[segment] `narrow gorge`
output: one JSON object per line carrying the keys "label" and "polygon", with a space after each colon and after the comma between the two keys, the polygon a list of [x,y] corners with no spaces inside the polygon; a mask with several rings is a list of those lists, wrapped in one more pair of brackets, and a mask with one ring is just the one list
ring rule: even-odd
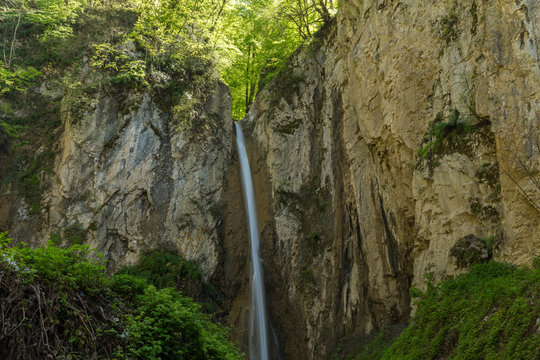
{"label": "narrow gorge", "polygon": [[[345,0],[334,17],[292,55],[282,70],[258,93],[246,116],[237,122],[232,118],[230,89],[215,76],[209,80],[203,102],[189,124],[173,123],[174,109],[156,91],[136,90],[118,95],[105,87],[86,89],[100,75],[86,57],[75,76],[81,88],[65,86],[46,77],[34,91],[45,103],[56,104],[62,125],[51,135],[51,148],[40,141],[30,157],[48,159],[49,166],[33,173],[42,188],[33,207],[28,191],[8,181],[0,182],[0,231],[9,231],[10,237],[36,246],[55,236],[65,243],[74,236],[103,254],[110,272],[136,262],[144,248],[173,247],[198,264],[206,280],[216,287],[220,301],[219,319],[228,325],[241,350],[252,359],[277,359],[280,351],[283,360],[332,359],[344,344],[391,327],[405,327],[415,310],[411,289],[426,290],[430,282],[437,283],[470,271],[472,265],[492,260],[530,268],[540,252],[540,2],[532,0],[415,1],[410,0]],[[256,356],[249,350],[253,283],[263,285],[255,276],[264,274],[265,300],[260,300],[259,324],[266,332],[258,343],[269,341],[270,355]],[[256,205],[243,205],[251,195],[241,189],[246,180],[235,138],[241,125],[244,131]],[[4,180],[17,166],[17,152],[0,138],[0,174]],[[16,115],[23,118],[42,106],[28,94]],[[259,250],[250,235],[259,237],[262,264],[256,265]],[[540,333],[538,322],[530,326],[530,334]],[[258,214],[258,223],[248,220],[248,213]]]}

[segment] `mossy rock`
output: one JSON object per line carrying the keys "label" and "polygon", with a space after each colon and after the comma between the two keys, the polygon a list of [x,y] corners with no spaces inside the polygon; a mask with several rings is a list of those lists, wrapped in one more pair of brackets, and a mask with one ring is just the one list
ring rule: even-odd
{"label": "mossy rock", "polygon": [[456,244],[450,249],[450,256],[455,258],[456,264],[461,269],[469,268],[473,265],[479,263],[486,263],[489,259],[489,253],[485,242],[482,242],[477,236],[470,234],[458,240]]}

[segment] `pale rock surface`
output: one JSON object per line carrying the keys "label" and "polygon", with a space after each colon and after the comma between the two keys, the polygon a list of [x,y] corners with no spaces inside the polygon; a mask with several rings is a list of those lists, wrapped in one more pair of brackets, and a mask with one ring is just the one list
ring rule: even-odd
{"label": "pale rock surface", "polygon": [[[294,55],[284,76],[276,78],[257,98],[243,125],[251,131],[252,161],[265,168],[270,180],[265,191],[273,194],[273,204],[264,219],[275,230],[261,240],[267,262],[275,261],[274,268],[290,302],[298,304],[309,359],[325,359],[343,335],[368,332],[407,319],[410,313],[409,286],[423,287],[427,275],[438,281],[465,271],[449,253],[458,240],[469,234],[493,243],[494,259],[528,266],[540,252],[540,81],[538,47],[540,36],[540,3],[533,1],[502,0],[494,2],[352,0],[344,2],[334,24],[323,30],[318,50],[307,48]],[[438,117],[446,121],[455,108],[475,127],[473,133],[463,131],[442,141],[438,153],[422,158],[417,152],[428,143],[429,124]],[[291,349],[286,358],[303,358]],[[279,309],[272,309],[272,315],[280,322]],[[285,343],[291,336],[282,335]],[[287,94],[277,100],[276,94]]]}
{"label": "pale rock surface", "polygon": [[[224,185],[234,152],[229,88],[217,82],[215,88],[209,96],[202,112],[194,122],[194,128],[183,128],[170,121],[170,114],[161,110],[149,93],[131,94],[122,104],[112,96],[99,94],[92,98],[90,108],[79,116],[69,110],[69,94],[63,100],[65,129],[61,139],[53,176],[49,179],[50,187],[42,197],[41,230],[33,235],[37,242],[43,241],[56,232],[65,235],[66,229],[82,229],[86,237],[85,243],[104,253],[109,270],[137,261],[141,249],[168,246],[181,250],[186,257],[197,261],[206,277],[213,277],[220,261],[222,215]],[[21,200],[17,216],[12,219],[11,236],[29,241],[25,229],[27,206]]]}

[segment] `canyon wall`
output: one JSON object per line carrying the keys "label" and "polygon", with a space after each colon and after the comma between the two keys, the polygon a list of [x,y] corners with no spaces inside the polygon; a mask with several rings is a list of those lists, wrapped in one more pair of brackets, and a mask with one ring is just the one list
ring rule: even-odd
{"label": "canyon wall", "polygon": [[4,188],[2,202],[6,208],[1,220],[10,231],[10,236],[18,240],[38,244],[53,236],[65,244],[82,241],[104,254],[110,271],[135,262],[141,249],[159,246],[178,248],[189,258],[197,261],[207,277],[212,278],[222,257],[222,222],[224,186],[235,151],[229,89],[221,83],[216,83],[214,90],[209,94],[204,108],[189,127],[183,128],[170,120],[170,112],[164,110],[150,92],[127,91],[120,98],[104,91],[90,96],[83,112],[79,111],[82,95],[74,96],[64,88],[61,101],[64,130],[56,146],[56,153],[53,169],[40,172],[41,184],[47,184],[47,189],[41,197],[40,213],[32,213],[27,202],[12,188]]}
{"label": "canyon wall", "polygon": [[[540,4],[533,1],[345,1],[334,22],[323,28],[316,38],[293,56],[287,67],[258,96],[243,124],[250,136],[253,162],[269,176],[265,187],[258,189],[272,200],[261,220],[268,229],[261,240],[269,270],[286,287],[285,294],[301,316],[299,331],[304,335],[308,358],[325,359],[344,335],[367,333],[407,319],[410,313],[409,286],[424,288],[426,278],[436,281],[464,272],[472,263],[493,259],[528,266],[540,252],[540,73],[537,47],[540,36]],[[279,306],[271,309],[275,319],[282,317]],[[286,358],[303,358],[289,351]]]}
{"label": "canyon wall", "polygon": [[[490,259],[528,266],[540,252],[540,76],[538,44],[540,37],[540,3],[533,1],[405,1],[345,0],[335,19],[324,27],[311,43],[298,50],[287,65],[259,95],[243,122],[257,195],[269,309],[284,359],[327,359],[343,337],[361,335],[407,320],[411,312],[409,287],[424,288],[426,277],[435,281],[464,272],[473,263]],[[62,132],[54,146],[52,168],[39,170],[39,182],[47,185],[40,198],[41,206],[33,209],[12,184],[2,183],[0,195],[0,230],[8,230],[16,240],[39,244],[52,236],[64,243],[81,240],[104,253],[110,271],[136,260],[142,248],[171,245],[199,263],[207,279],[213,280],[224,296],[223,309],[236,337],[246,351],[249,290],[249,245],[238,177],[229,91],[218,82],[202,111],[189,126],[171,122],[170,113],[151,92],[127,92],[116,97],[105,91],[95,93],[84,102],[66,88],[43,85],[39,90],[45,98],[61,99]],[[96,74],[80,74],[81,81]],[[9,155],[0,155],[0,165]]]}

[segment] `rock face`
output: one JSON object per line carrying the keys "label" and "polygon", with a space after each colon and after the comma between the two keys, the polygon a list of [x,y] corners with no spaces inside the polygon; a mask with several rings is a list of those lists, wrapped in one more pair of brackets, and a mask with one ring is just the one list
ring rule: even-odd
{"label": "rock face", "polygon": [[[411,285],[423,288],[426,274],[438,281],[466,270],[454,246],[470,233],[482,243],[492,242],[494,259],[527,266],[540,252],[540,68],[538,50],[540,35],[540,5],[533,1],[509,1],[488,2],[353,0],[344,2],[335,22],[324,29],[315,43],[296,53],[289,65],[257,98],[243,125],[251,132],[252,166],[268,174],[267,184],[258,190],[273,202],[258,213],[262,217],[264,258],[276,283],[285,284],[284,294],[301,318],[296,326],[305,339],[304,345],[287,347],[286,358],[324,359],[344,334],[365,333],[408,318],[410,311],[408,290]],[[291,337],[279,324],[288,322],[269,300],[278,333],[285,344]]]}
{"label": "rock face", "polygon": [[[86,111],[77,114],[70,105],[69,93],[62,101],[65,126],[49,189],[43,196],[40,218],[42,226],[37,239],[42,241],[56,232],[68,243],[72,234],[80,233],[86,243],[104,253],[110,269],[134,262],[142,248],[164,245],[179,248],[188,258],[197,260],[206,276],[213,277],[220,260],[222,216],[224,186],[234,151],[229,89],[224,84],[217,83],[213,93],[209,95],[203,110],[190,128],[181,129],[170,121],[169,114],[161,110],[149,93],[133,94],[121,101],[113,96],[98,94],[93,97]],[[27,217],[17,216],[12,218],[10,236],[24,238],[25,224],[33,220]],[[20,201],[18,213],[24,214],[25,202]]]}

